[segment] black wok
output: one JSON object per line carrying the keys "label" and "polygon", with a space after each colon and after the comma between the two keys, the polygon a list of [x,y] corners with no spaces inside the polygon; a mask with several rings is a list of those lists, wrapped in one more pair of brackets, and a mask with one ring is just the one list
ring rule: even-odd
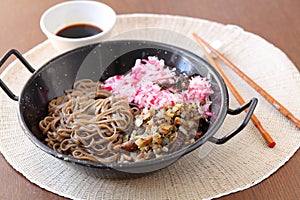
{"label": "black wok", "polygon": [[[109,41],[86,46],[72,50],[56,57],[49,61],[36,71],[29,64],[17,50],[11,50],[5,55],[0,62],[2,66],[9,56],[14,55],[20,60],[29,71],[33,73],[23,88],[20,96],[16,96],[0,79],[0,85],[10,98],[19,102],[18,113],[20,124],[25,133],[34,144],[40,149],[53,156],[73,166],[96,173],[102,177],[132,177],[161,169],[173,163],[181,157],[196,149],[208,141],[218,144],[222,144],[226,142],[242,130],[249,121],[257,103],[257,99],[253,98],[246,104],[238,108],[233,110],[229,108],[228,92],[225,83],[219,74],[212,66],[196,55],[183,49],[165,44],[147,41],[122,40],[124,41]],[[160,59],[164,59],[167,66],[175,66],[177,71],[188,75],[199,74],[204,77],[209,77],[211,81],[214,93],[211,97],[212,104],[211,109],[213,116],[210,120],[210,124],[207,132],[193,144],[183,149],[159,158],[134,163],[114,164],[108,164],[79,160],[56,152],[46,146],[43,142],[44,136],[39,129],[38,125],[39,121],[47,115],[47,106],[49,101],[54,98],[64,94],[64,90],[71,89],[75,81],[84,78],[89,78],[95,81],[102,80],[117,74],[123,74],[129,71],[132,67],[136,59],[149,57],[147,56],[156,56]],[[227,114],[235,115],[240,113],[246,109],[248,109],[246,116],[239,126],[229,134],[220,139],[213,137],[223,123]]]}

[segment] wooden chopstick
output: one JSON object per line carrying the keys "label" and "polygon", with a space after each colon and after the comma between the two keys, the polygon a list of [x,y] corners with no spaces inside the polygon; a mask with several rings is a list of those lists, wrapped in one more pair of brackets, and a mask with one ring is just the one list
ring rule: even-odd
{"label": "wooden chopstick", "polygon": [[[194,33],[193,32],[193,36],[196,42],[202,50],[207,58],[210,62],[217,70],[220,73],[224,80],[226,84],[239,103],[240,105],[245,104],[245,102],[244,100],[236,89],[232,84],[224,73],[216,62],[212,57],[207,51],[200,40],[199,40],[197,35]],[[276,144],[272,138],[269,134],[262,126],[260,122],[256,116],[254,115],[256,114],[252,114],[251,119],[253,123],[259,131],[267,143],[270,148],[273,148]]]}
{"label": "wooden chopstick", "polygon": [[194,37],[203,44],[209,49],[219,58],[227,65],[233,70],[251,86],[268,101],[268,102],[288,119],[293,123],[295,124],[298,129],[300,129],[300,120],[298,119],[287,109],[275,99],[262,88],[249,77],[244,73],[236,66],[219,52],[208,44],[207,42],[200,37],[194,33]]}

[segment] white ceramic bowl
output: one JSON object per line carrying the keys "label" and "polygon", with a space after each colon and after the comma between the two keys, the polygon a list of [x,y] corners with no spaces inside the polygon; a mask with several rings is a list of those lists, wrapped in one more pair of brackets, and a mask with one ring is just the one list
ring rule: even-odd
{"label": "white ceramic bowl", "polygon": [[[48,9],[42,16],[40,20],[40,26],[45,35],[46,35],[56,49],[62,52],[66,51],[82,46],[90,44],[99,42],[105,40],[108,36],[111,30],[114,26],[116,21],[116,13],[112,8],[105,4],[99,2],[93,1],[68,1],[56,5]],[[68,26],[77,24],[87,24],[95,26],[101,28],[102,32],[92,36],[79,38],[68,38],[55,35],[59,32],[59,31]]]}

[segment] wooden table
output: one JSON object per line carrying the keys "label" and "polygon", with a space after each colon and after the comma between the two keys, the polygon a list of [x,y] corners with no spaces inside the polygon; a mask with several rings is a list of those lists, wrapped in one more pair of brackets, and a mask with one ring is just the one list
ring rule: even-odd
{"label": "wooden table", "polygon": [[[112,0],[103,0],[102,2],[106,3],[112,7],[118,14],[133,13],[150,13],[167,14],[188,16],[206,19],[226,24],[236,24],[248,31],[259,35],[266,39],[285,52],[300,71],[300,11],[300,0],[270,0],[254,1],[220,0],[215,1],[207,0],[125,0],[120,1]],[[8,49],[15,48],[24,53],[32,48],[46,39],[39,27],[39,18],[46,9],[62,0],[45,0],[41,1],[33,0],[7,0],[0,3],[0,55],[3,55]],[[286,164],[270,177],[257,185],[243,191],[228,195],[219,199],[300,199],[300,151],[298,151]],[[0,158],[0,199],[48,199],[57,200],[66,199],[40,188],[29,181],[11,167],[1,155]]]}

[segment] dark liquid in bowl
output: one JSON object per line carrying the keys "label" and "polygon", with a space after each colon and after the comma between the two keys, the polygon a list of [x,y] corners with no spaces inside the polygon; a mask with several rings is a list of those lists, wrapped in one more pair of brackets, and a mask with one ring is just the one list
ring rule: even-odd
{"label": "dark liquid in bowl", "polygon": [[103,30],[100,28],[96,26],[88,24],[73,24],[75,25],[70,25],[62,29],[55,34],[58,36],[59,36],[67,38],[82,38],[92,36],[101,33]]}

